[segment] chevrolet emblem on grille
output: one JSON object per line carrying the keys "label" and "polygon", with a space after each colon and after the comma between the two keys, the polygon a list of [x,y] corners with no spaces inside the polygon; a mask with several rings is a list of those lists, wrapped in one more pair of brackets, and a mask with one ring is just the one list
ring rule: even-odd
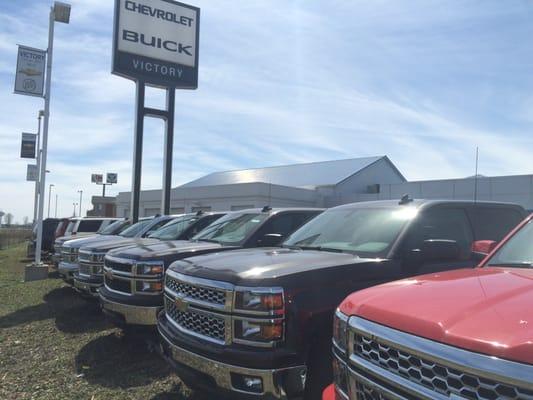
{"label": "chevrolet emblem on grille", "polygon": [[105,270],[105,275],[108,280],[113,280],[113,274],[111,270],[107,270],[106,272]]}
{"label": "chevrolet emblem on grille", "polygon": [[186,312],[188,311],[189,303],[183,299],[179,297],[177,297],[174,302],[177,309],[181,312]]}

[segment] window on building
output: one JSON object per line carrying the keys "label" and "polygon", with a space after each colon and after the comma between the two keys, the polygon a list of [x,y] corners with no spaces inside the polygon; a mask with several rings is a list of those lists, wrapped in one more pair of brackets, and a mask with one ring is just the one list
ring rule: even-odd
{"label": "window on building", "polygon": [[170,214],[174,215],[181,214],[185,213],[185,209],[182,207],[178,207],[176,208],[171,208],[170,213]]}
{"label": "window on building", "polygon": [[160,213],[160,208],[146,208],[144,211],[144,216],[147,217],[151,217],[156,215]]}
{"label": "window on building", "polygon": [[255,207],[252,205],[232,205],[231,207],[231,211],[238,211],[247,209],[251,209]]}

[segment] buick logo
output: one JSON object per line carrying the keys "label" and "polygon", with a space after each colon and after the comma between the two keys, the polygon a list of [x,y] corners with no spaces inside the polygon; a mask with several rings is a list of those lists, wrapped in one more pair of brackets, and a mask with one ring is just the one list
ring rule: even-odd
{"label": "buick logo", "polygon": [[175,305],[177,309],[181,312],[187,312],[188,310],[189,305],[188,302],[183,299],[179,297],[178,296],[175,300]]}

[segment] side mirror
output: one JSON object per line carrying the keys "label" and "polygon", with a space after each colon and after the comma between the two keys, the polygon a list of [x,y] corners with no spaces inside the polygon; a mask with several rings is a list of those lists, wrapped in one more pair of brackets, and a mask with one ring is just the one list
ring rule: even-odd
{"label": "side mirror", "polygon": [[460,249],[456,241],[452,240],[438,239],[430,239],[424,241],[421,247],[420,252],[420,258],[422,262],[442,262],[455,260],[459,259],[460,255]]}
{"label": "side mirror", "polygon": [[498,242],[490,240],[481,240],[473,242],[472,247],[472,251],[473,255],[476,260],[480,261],[488,255],[497,246]]}
{"label": "side mirror", "polygon": [[279,245],[283,239],[283,235],[282,234],[270,233],[272,234],[267,234],[262,237],[262,238],[258,240],[258,246],[263,247],[275,247]]}

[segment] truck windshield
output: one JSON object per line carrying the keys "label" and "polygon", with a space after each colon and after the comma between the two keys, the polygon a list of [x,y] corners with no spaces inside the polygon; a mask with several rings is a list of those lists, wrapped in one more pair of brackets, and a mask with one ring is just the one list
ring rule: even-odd
{"label": "truck windshield", "polygon": [[347,252],[366,257],[380,258],[385,256],[407,222],[415,218],[417,213],[417,208],[408,206],[400,206],[388,208],[345,208],[328,210],[313,219],[291,235],[285,242],[284,246],[328,251]]}
{"label": "truck windshield", "polygon": [[98,231],[99,234],[104,235],[113,235],[118,233],[122,231],[129,226],[128,221],[124,221],[120,220],[112,223],[106,227]]}
{"label": "truck windshield", "polygon": [[533,220],[531,220],[501,247],[492,257],[487,264],[487,266],[518,267],[533,267]]}
{"label": "truck windshield", "polygon": [[217,242],[226,245],[238,245],[243,241],[263,223],[268,217],[268,213],[246,213],[244,214],[229,214],[213,223],[197,235],[192,238],[192,240]]}
{"label": "truck windshield", "polygon": [[147,237],[154,238],[162,240],[175,240],[179,237],[182,232],[199,219],[197,216],[184,216],[173,220],[162,227]]}
{"label": "truck windshield", "polygon": [[130,238],[134,237],[139,233],[152,222],[151,218],[150,220],[143,220],[138,222],[131,226],[127,229],[120,233],[119,236]]}

